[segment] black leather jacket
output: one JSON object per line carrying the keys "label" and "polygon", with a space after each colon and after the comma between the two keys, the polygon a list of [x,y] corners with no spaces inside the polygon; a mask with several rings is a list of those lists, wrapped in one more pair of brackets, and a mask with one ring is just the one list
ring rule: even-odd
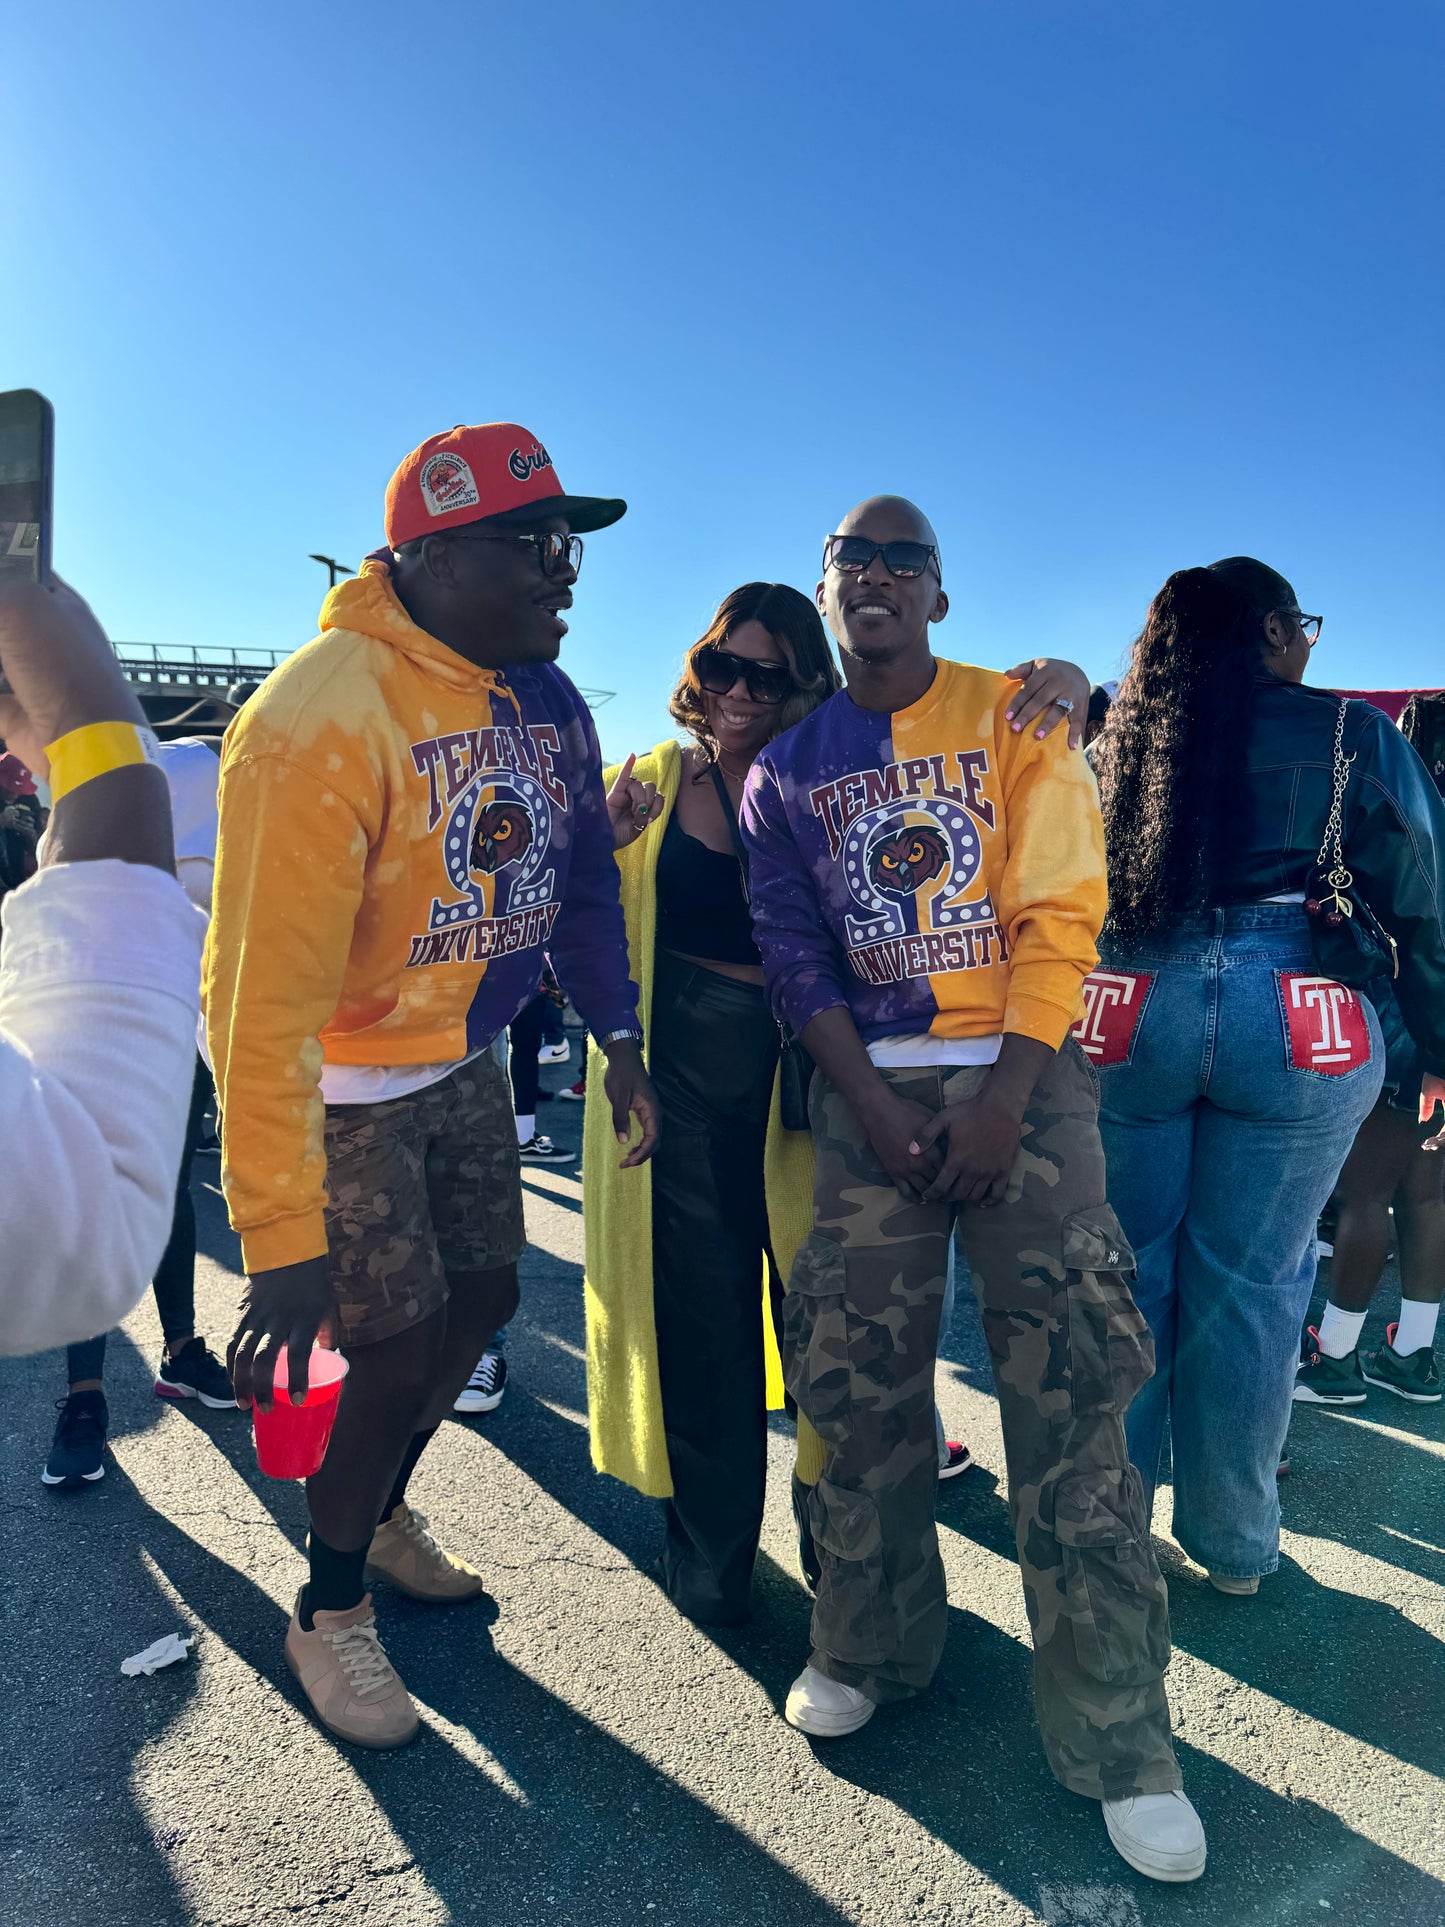
{"label": "black leather jacket", "polygon": [[[1345,725],[1344,750],[1355,754],[1344,801],[1344,853],[1358,892],[1399,945],[1400,969],[1394,988],[1406,1024],[1432,1074],[1445,1075],[1445,806],[1423,761],[1385,715],[1367,702],[1351,701]],[[1303,889],[1320,849],[1332,795],[1333,742],[1339,699],[1329,691],[1286,683],[1265,674],[1256,678],[1245,771],[1248,794],[1244,843],[1222,863],[1212,895],[1218,904],[1248,902]]]}

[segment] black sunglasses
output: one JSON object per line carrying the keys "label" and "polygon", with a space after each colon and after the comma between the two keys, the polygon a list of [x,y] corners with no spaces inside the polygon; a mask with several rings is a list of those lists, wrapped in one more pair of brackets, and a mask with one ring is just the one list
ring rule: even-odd
{"label": "black sunglasses", "polygon": [[474,534],[463,529],[446,532],[456,539],[473,541],[518,542],[534,545],[543,574],[551,578],[562,572],[564,566],[575,574],[579,571],[583,550],[582,537],[554,532],[510,535]]}
{"label": "black sunglasses", "polygon": [[858,574],[870,567],[876,557],[882,555],[887,572],[893,577],[907,579],[922,576],[931,561],[938,565],[938,551],[933,545],[909,541],[899,541],[877,544],[862,536],[834,535],[825,539],[824,570],[831,566],[844,573]]}
{"label": "black sunglasses", "polygon": [[699,684],[708,693],[720,696],[730,693],[740,676],[744,678],[749,698],[755,702],[771,706],[781,704],[795,688],[791,670],[786,664],[766,663],[744,658],[712,644],[706,644],[693,654],[693,668]]}
{"label": "black sunglasses", "polygon": [[1323,618],[1316,615],[1295,614],[1295,618],[1309,646],[1313,648],[1318,641],[1321,632]]}

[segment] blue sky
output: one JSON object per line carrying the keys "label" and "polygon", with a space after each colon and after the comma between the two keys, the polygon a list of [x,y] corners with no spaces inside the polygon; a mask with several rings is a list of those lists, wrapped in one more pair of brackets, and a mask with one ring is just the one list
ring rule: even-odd
{"label": "blue sky", "polygon": [[0,84],[0,155],[8,188],[0,386],[40,386],[57,405],[57,561],[120,639],[291,648],[312,635],[324,579],[309,550],[355,562],[378,540],[385,479],[408,447],[458,420],[518,419],[544,439],[569,490],[626,495],[627,520],[590,540],[564,663],[578,681],[619,691],[598,718],[610,754],[658,739],[677,662],[723,592],[755,576],[813,587],[821,536],[859,496],[892,489],[919,499],[939,530],[954,612],[937,640],[943,653],[1003,666],[1027,652],[1073,654],[1095,677],[1113,673],[1153,591],[1170,569],[1246,550],[1290,575],[1306,608],[1326,614],[1318,680],[1340,684],[1445,683],[1441,612],[1442,13],[1424,1],[1196,6],[983,0],[877,6],[553,4],[547,8],[137,4],[11,12]]}

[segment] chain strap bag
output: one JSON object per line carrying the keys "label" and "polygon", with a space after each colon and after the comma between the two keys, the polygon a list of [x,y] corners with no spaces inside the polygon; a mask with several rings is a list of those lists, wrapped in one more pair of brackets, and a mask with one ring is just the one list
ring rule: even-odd
{"label": "chain strap bag", "polygon": [[1334,735],[1331,805],[1318,855],[1306,885],[1305,910],[1310,919],[1312,948],[1318,972],[1352,988],[1362,989],[1382,979],[1393,980],[1399,973],[1398,946],[1362,897],[1345,862],[1343,846],[1343,810],[1351,767],[1358,752],[1344,752],[1344,729],[1349,701],[1340,699]]}
{"label": "chain strap bag", "polygon": [[[815,1065],[810,1053],[787,1024],[778,1019],[780,1038],[779,1077],[779,1098],[780,1120],[785,1130],[800,1131],[810,1130],[808,1102]],[[745,902],[751,907],[747,855],[731,800],[718,767],[714,763],[709,765],[710,774],[729,827],[739,865]]]}

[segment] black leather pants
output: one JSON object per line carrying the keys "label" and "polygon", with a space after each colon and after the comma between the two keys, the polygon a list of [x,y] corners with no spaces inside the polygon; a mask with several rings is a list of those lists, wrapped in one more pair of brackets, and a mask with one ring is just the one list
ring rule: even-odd
{"label": "black leather pants", "polygon": [[763,1510],[767,1444],[761,1282],[768,1235],[763,1176],[764,1149],[779,1038],[762,990],[659,953],[654,978],[650,1067],[662,1110],[662,1134],[652,1162],[654,1300],[662,1402],[674,1495],[666,1507],[667,1535],[662,1564],[667,1591],[680,1611],[703,1624],[734,1624],[746,1616]]}

